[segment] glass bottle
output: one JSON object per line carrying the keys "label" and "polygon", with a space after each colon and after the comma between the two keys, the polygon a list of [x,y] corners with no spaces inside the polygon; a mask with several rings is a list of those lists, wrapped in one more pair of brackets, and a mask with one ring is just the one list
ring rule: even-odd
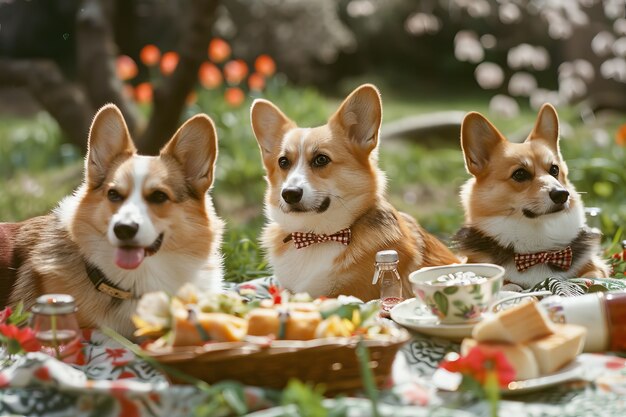
{"label": "glass bottle", "polygon": [[389,317],[389,311],[397,304],[402,301],[402,281],[398,269],[398,253],[394,250],[386,250],[377,252],[375,259],[375,271],[372,284],[380,286],[380,294],[381,316],[385,317]]}
{"label": "glass bottle", "polygon": [[77,342],[80,336],[80,330],[75,313],[77,309],[74,298],[66,294],[46,294],[37,298],[36,303],[32,308],[32,327],[35,333],[35,336],[42,345],[42,351],[59,359],[63,358],[67,346]]}

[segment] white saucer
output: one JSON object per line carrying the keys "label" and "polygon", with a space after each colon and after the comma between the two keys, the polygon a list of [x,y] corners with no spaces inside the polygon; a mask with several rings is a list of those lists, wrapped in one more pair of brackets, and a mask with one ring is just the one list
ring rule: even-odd
{"label": "white saucer", "polygon": [[391,318],[397,323],[403,326],[427,335],[440,337],[458,341],[470,336],[472,329],[476,323],[458,324],[442,324],[436,316],[432,314],[428,307],[420,300],[415,298],[411,298],[400,303],[391,309],[390,314]]}
{"label": "white saucer", "polygon": [[[400,303],[391,309],[390,314],[391,318],[397,323],[405,327],[426,335],[439,337],[449,339],[455,341],[460,341],[466,337],[470,337],[473,328],[478,322],[458,324],[443,324],[439,320],[422,301],[416,298],[411,298]],[[515,295],[519,296],[519,293],[507,291],[500,291],[497,295],[495,302]]]}

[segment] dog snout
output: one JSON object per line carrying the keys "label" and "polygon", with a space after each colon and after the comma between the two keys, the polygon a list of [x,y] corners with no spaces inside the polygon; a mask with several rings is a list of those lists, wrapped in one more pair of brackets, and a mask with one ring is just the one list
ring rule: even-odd
{"label": "dog snout", "polygon": [[563,189],[554,189],[549,192],[549,195],[552,201],[557,204],[563,204],[568,201],[569,193],[567,190]]}
{"label": "dog snout", "polygon": [[116,223],[113,228],[114,234],[118,239],[123,241],[133,239],[136,235],[140,226],[134,222],[129,223]]}
{"label": "dog snout", "polygon": [[295,204],[301,201],[303,194],[303,189],[299,187],[287,187],[282,190],[281,195],[284,200],[289,204]]}

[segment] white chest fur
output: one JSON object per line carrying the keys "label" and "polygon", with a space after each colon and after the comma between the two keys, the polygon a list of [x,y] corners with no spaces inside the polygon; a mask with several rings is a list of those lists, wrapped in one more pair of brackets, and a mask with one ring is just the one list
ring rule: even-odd
{"label": "white chest fur", "polygon": [[336,242],[324,242],[300,249],[291,246],[288,250],[279,256],[271,253],[270,260],[273,267],[275,276],[284,287],[293,292],[307,292],[313,297],[327,295],[332,289],[334,284],[333,277],[333,266],[336,258],[346,250],[346,246]]}

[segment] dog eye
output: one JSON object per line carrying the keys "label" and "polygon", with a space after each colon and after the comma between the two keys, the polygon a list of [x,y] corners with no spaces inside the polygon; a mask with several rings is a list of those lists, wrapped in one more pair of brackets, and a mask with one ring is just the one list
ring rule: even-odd
{"label": "dog eye", "polygon": [[288,158],[283,156],[278,159],[278,164],[281,169],[285,169],[289,168],[290,164],[290,162]]}
{"label": "dog eye", "polygon": [[549,170],[549,174],[555,177],[557,177],[558,176],[560,171],[558,166],[556,165],[551,165],[550,169]]}
{"label": "dog eye", "polygon": [[513,172],[511,178],[517,182],[523,182],[531,179],[532,175],[527,170],[520,168]]}
{"label": "dog eye", "polygon": [[123,197],[118,191],[114,189],[110,189],[107,194],[107,197],[110,202],[119,202],[123,201],[124,198]]}
{"label": "dog eye", "polygon": [[167,194],[161,191],[154,191],[147,197],[147,201],[150,203],[157,204],[161,204],[168,200],[169,200],[169,198]]}
{"label": "dog eye", "polygon": [[326,155],[322,154],[318,154],[314,159],[312,163],[315,167],[321,167],[326,165],[331,162],[330,158]]}

